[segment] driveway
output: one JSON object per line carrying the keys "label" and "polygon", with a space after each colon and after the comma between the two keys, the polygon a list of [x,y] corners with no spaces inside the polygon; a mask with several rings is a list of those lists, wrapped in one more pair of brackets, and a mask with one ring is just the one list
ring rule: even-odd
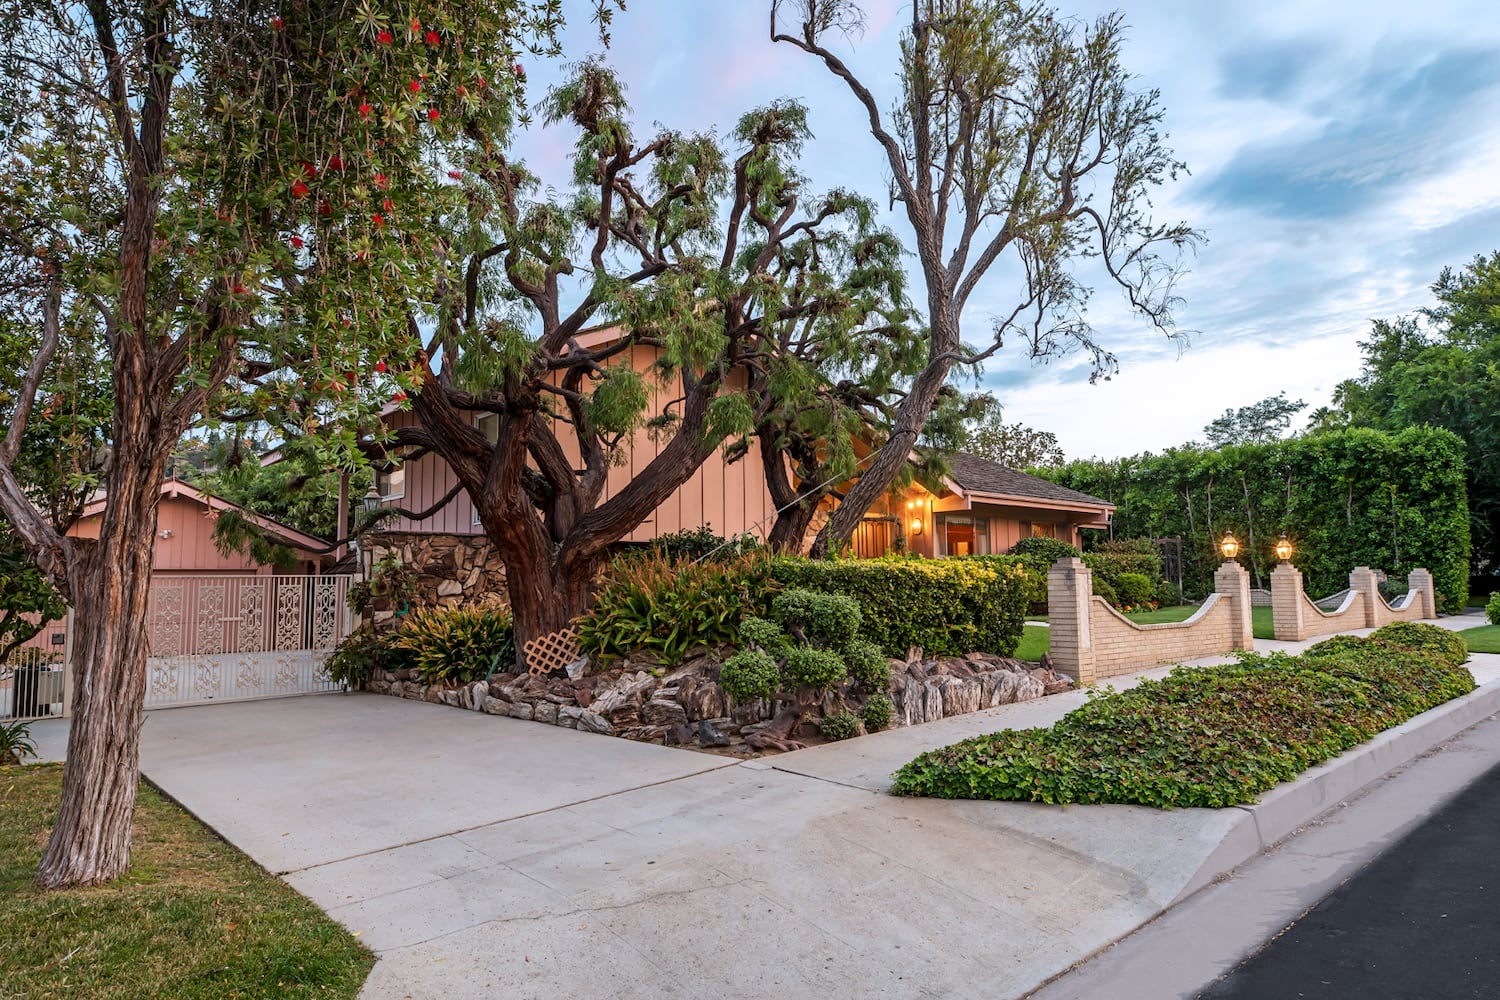
{"label": "driveway", "polygon": [[[143,771],[212,827],[356,931],[381,957],[362,995],[368,999],[481,997],[1018,996],[1143,923],[1224,869],[1224,846],[1257,827],[1259,809],[1162,811],[1130,806],[1070,807],[894,798],[884,793],[890,772],[922,750],[995,729],[1049,724],[1083,700],[1072,693],[749,763],[374,695],[322,696],[152,712],[143,735]],[[1473,664],[1481,681],[1500,679],[1500,656]],[[1500,703],[1500,686],[1488,682],[1476,696]],[[43,745],[56,747],[60,724],[48,722]]]}

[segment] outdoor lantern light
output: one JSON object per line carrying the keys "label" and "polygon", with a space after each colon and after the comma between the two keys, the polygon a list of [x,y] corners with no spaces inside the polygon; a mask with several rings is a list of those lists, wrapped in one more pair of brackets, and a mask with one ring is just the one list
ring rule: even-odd
{"label": "outdoor lantern light", "polygon": [[1275,546],[1274,551],[1279,561],[1284,563],[1289,560],[1293,552],[1293,547],[1286,535],[1283,534]]}
{"label": "outdoor lantern light", "polygon": [[920,535],[923,530],[923,522],[921,518],[913,518],[910,523],[910,527],[912,535]]}
{"label": "outdoor lantern light", "polygon": [[1231,560],[1235,558],[1239,550],[1239,544],[1237,539],[1233,536],[1232,532],[1226,531],[1219,545],[1220,551],[1226,560]]}
{"label": "outdoor lantern light", "polygon": [[363,498],[363,506],[366,512],[371,512],[376,511],[381,507],[382,497],[376,486],[372,483],[370,488]]}

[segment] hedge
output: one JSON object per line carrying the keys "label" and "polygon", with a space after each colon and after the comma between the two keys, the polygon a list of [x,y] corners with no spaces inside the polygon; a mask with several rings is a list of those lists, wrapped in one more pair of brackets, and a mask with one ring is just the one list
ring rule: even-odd
{"label": "hedge", "polygon": [[927,559],[896,557],[869,559],[813,560],[786,557],[773,560],[770,574],[780,585],[846,595],[858,601],[862,616],[859,633],[890,656],[902,656],[914,645],[933,655],[956,655],[978,651],[1010,656],[1020,639],[1029,585],[1019,560],[1006,561],[1008,557]]}
{"label": "hedge", "polygon": [[1470,544],[1463,441],[1446,430],[1415,426],[1392,435],[1366,429],[1325,433],[1268,444],[1232,447],[1214,451],[1188,447],[1108,461],[1082,461],[1041,473],[1061,484],[1116,503],[1113,523],[1115,535],[1183,538],[1185,588],[1203,595],[1211,590],[1213,571],[1221,561],[1216,545],[1227,528],[1242,544],[1241,560],[1251,571],[1255,586],[1267,586],[1276,560],[1270,548],[1285,532],[1297,548],[1292,562],[1303,571],[1308,592],[1319,597],[1344,588],[1351,570],[1360,564],[1402,576],[1420,565],[1432,571],[1442,611],[1457,613],[1467,600]]}
{"label": "hedge", "polygon": [[1257,795],[1428,709],[1473,690],[1474,678],[1461,664],[1468,652],[1456,649],[1448,634],[1433,626],[1406,624],[1377,631],[1366,639],[1344,635],[1317,645],[1301,656],[1241,654],[1239,663],[1222,667],[1176,668],[1166,677],[1122,692],[1090,693],[1089,701],[1049,728],[993,733],[922,754],[895,773],[893,793],[934,797],[1078,803],[1128,803],[1164,807],[1221,807],[1253,802]]}

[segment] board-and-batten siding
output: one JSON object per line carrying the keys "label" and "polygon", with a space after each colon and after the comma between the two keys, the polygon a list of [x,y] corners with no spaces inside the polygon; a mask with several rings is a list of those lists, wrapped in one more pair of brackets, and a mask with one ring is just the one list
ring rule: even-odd
{"label": "board-and-batten siding", "polygon": [[[161,500],[158,510],[157,534],[153,547],[153,571],[160,573],[191,573],[208,574],[231,573],[271,574],[274,568],[259,565],[244,552],[225,556],[216,547],[213,537],[215,518],[201,505],[183,497],[168,496]],[[103,514],[96,514],[80,520],[68,533],[72,537],[98,538]],[[299,560],[297,573],[308,570],[303,561]]]}
{"label": "board-and-batten siding", "polygon": [[[774,512],[757,450],[753,450],[735,463],[726,463],[720,453],[713,454],[686,483],[680,487],[623,540],[643,543],[672,532],[708,525],[719,535],[728,536],[748,531],[763,539],[770,530]],[[406,464],[405,498],[390,503],[417,512],[431,506],[451,488],[455,480],[450,469],[438,456],[430,454]],[[455,500],[430,517],[416,523],[401,517],[386,523],[389,530],[482,535],[482,528],[473,523],[473,504],[465,490]],[[644,429],[639,429],[623,452],[623,461],[609,470],[601,504],[622,489],[658,455],[661,445]],[[680,395],[680,389],[664,389],[648,379],[652,389],[649,413],[660,413],[666,403]],[[579,462],[579,449],[569,426],[558,427],[559,441],[571,461]],[[643,371],[654,361],[656,350],[640,346],[633,351],[637,368]],[[392,426],[410,425],[416,421],[410,412],[394,414],[387,418]]]}

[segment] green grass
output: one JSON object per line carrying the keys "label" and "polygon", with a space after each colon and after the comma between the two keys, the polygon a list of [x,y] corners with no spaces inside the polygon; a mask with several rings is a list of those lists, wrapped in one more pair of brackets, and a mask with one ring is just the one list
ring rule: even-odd
{"label": "green grass", "polygon": [[[1040,626],[1028,625],[1023,628],[1023,633],[1014,655],[1016,659],[1036,663],[1050,648],[1050,629]],[[1124,616],[1139,624],[1148,624],[1184,621],[1199,610],[1200,605],[1180,605],[1150,611],[1130,613]],[[1271,607],[1253,607],[1252,612],[1252,628],[1254,637],[1260,639],[1273,639]],[[1032,616],[1027,620],[1046,621],[1045,616]]]}
{"label": "green grass", "polygon": [[1488,625],[1460,631],[1458,635],[1463,639],[1471,652],[1486,653],[1500,653],[1500,625]]}
{"label": "green grass", "polygon": [[319,909],[146,785],[140,788],[134,827],[131,870],[121,880],[99,887],[41,893],[30,884],[58,806],[62,771],[59,765],[0,768],[0,942],[0,997],[117,1000],[125,998],[237,998],[354,998],[375,961],[371,953]]}

